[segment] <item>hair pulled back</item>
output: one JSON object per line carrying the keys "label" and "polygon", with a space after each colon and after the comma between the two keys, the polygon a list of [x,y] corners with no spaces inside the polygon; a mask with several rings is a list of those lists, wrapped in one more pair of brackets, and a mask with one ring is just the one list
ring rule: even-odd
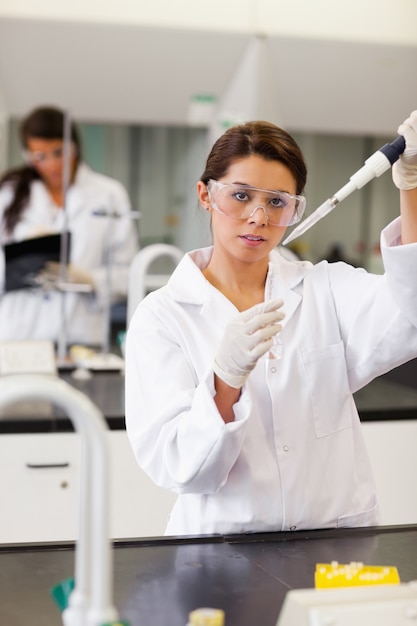
{"label": "hair pulled back", "polygon": [[[19,131],[20,139],[23,149],[27,148],[29,138],[49,140],[63,139],[65,117],[63,111],[54,107],[45,106],[36,108],[22,121]],[[20,219],[29,199],[31,183],[35,180],[41,180],[41,177],[34,167],[27,165],[7,171],[0,179],[0,186],[9,182],[13,187],[14,195],[11,203],[4,212],[4,225],[6,232],[11,233]],[[76,146],[76,166],[81,161],[81,146],[79,136],[75,125],[71,124],[70,134],[72,143]]]}
{"label": "hair pulled back", "polygon": [[269,161],[278,161],[285,165],[292,173],[296,182],[296,194],[302,194],[306,183],[307,173],[306,165],[300,148],[291,135],[274,124],[264,121],[253,121],[231,127],[215,142],[207,159],[205,169],[200,180],[206,184],[211,179],[217,180],[226,175],[229,168],[236,160],[252,155],[258,155]]}

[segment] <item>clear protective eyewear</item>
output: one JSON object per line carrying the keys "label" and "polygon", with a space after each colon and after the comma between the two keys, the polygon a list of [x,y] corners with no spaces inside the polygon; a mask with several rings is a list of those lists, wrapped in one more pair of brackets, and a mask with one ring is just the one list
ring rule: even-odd
{"label": "clear protective eyewear", "polygon": [[[41,165],[45,163],[48,159],[57,160],[63,160],[64,148],[65,147],[61,146],[47,152],[23,150],[23,156],[26,163],[32,165]],[[71,146],[71,153],[75,149]]]}
{"label": "clear protective eyewear", "polygon": [[262,209],[269,224],[275,226],[290,226],[300,221],[305,210],[306,200],[304,196],[290,194],[286,192],[267,190],[236,183],[223,183],[210,178],[207,188],[211,205],[216,211],[234,219],[246,220],[252,217],[258,209]]}

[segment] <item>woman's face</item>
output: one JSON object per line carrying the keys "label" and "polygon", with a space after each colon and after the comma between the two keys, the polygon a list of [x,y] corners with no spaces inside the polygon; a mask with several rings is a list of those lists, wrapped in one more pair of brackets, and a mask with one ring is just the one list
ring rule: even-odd
{"label": "woman's face", "polygon": [[[252,262],[263,259],[268,256],[271,250],[277,246],[285,234],[286,226],[271,225],[267,219],[263,208],[258,208],[250,217],[243,219],[234,219],[215,210],[211,204],[206,185],[200,181],[198,185],[198,192],[201,205],[211,212],[214,246],[223,248],[224,252],[239,260]],[[280,162],[267,160],[257,155],[250,155],[234,162],[219,182],[239,184],[265,190],[277,190],[296,195],[296,180],[289,168]]]}
{"label": "woman's face", "polygon": [[[48,188],[53,191],[57,191],[62,190],[63,184],[63,140],[57,139],[50,139],[30,138],[27,140],[26,151],[30,164],[39,174]],[[76,158],[76,154],[74,146],[72,146],[70,160],[70,179],[72,179],[75,170]]]}

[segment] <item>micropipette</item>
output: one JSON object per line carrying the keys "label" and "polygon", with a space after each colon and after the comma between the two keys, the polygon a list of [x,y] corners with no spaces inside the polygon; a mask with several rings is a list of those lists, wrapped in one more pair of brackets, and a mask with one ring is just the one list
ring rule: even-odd
{"label": "micropipette", "polygon": [[378,150],[367,159],[361,169],[351,176],[349,182],[345,185],[330,198],[319,207],[298,226],[292,232],[281,244],[286,245],[303,234],[320,220],[334,209],[337,205],[354,191],[361,188],[372,179],[381,175],[391,167],[399,158],[405,149],[405,140],[403,136],[399,135],[392,143],[387,143]]}

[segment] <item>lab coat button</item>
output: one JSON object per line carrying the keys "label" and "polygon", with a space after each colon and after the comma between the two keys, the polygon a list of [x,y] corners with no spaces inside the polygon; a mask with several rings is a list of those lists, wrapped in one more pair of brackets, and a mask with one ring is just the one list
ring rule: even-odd
{"label": "lab coat button", "polygon": [[288,445],[284,445],[283,448],[284,452],[288,452],[289,451],[289,447]]}
{"label": "lab coat button", "polygon": [[296,530],[296,526],[291,526],[290,529],[292,531]]}
{"label": "lab coat button", "polygon": [[277,369],[276,367],[271,367],[271,371],[272,373],[276,373]]}

